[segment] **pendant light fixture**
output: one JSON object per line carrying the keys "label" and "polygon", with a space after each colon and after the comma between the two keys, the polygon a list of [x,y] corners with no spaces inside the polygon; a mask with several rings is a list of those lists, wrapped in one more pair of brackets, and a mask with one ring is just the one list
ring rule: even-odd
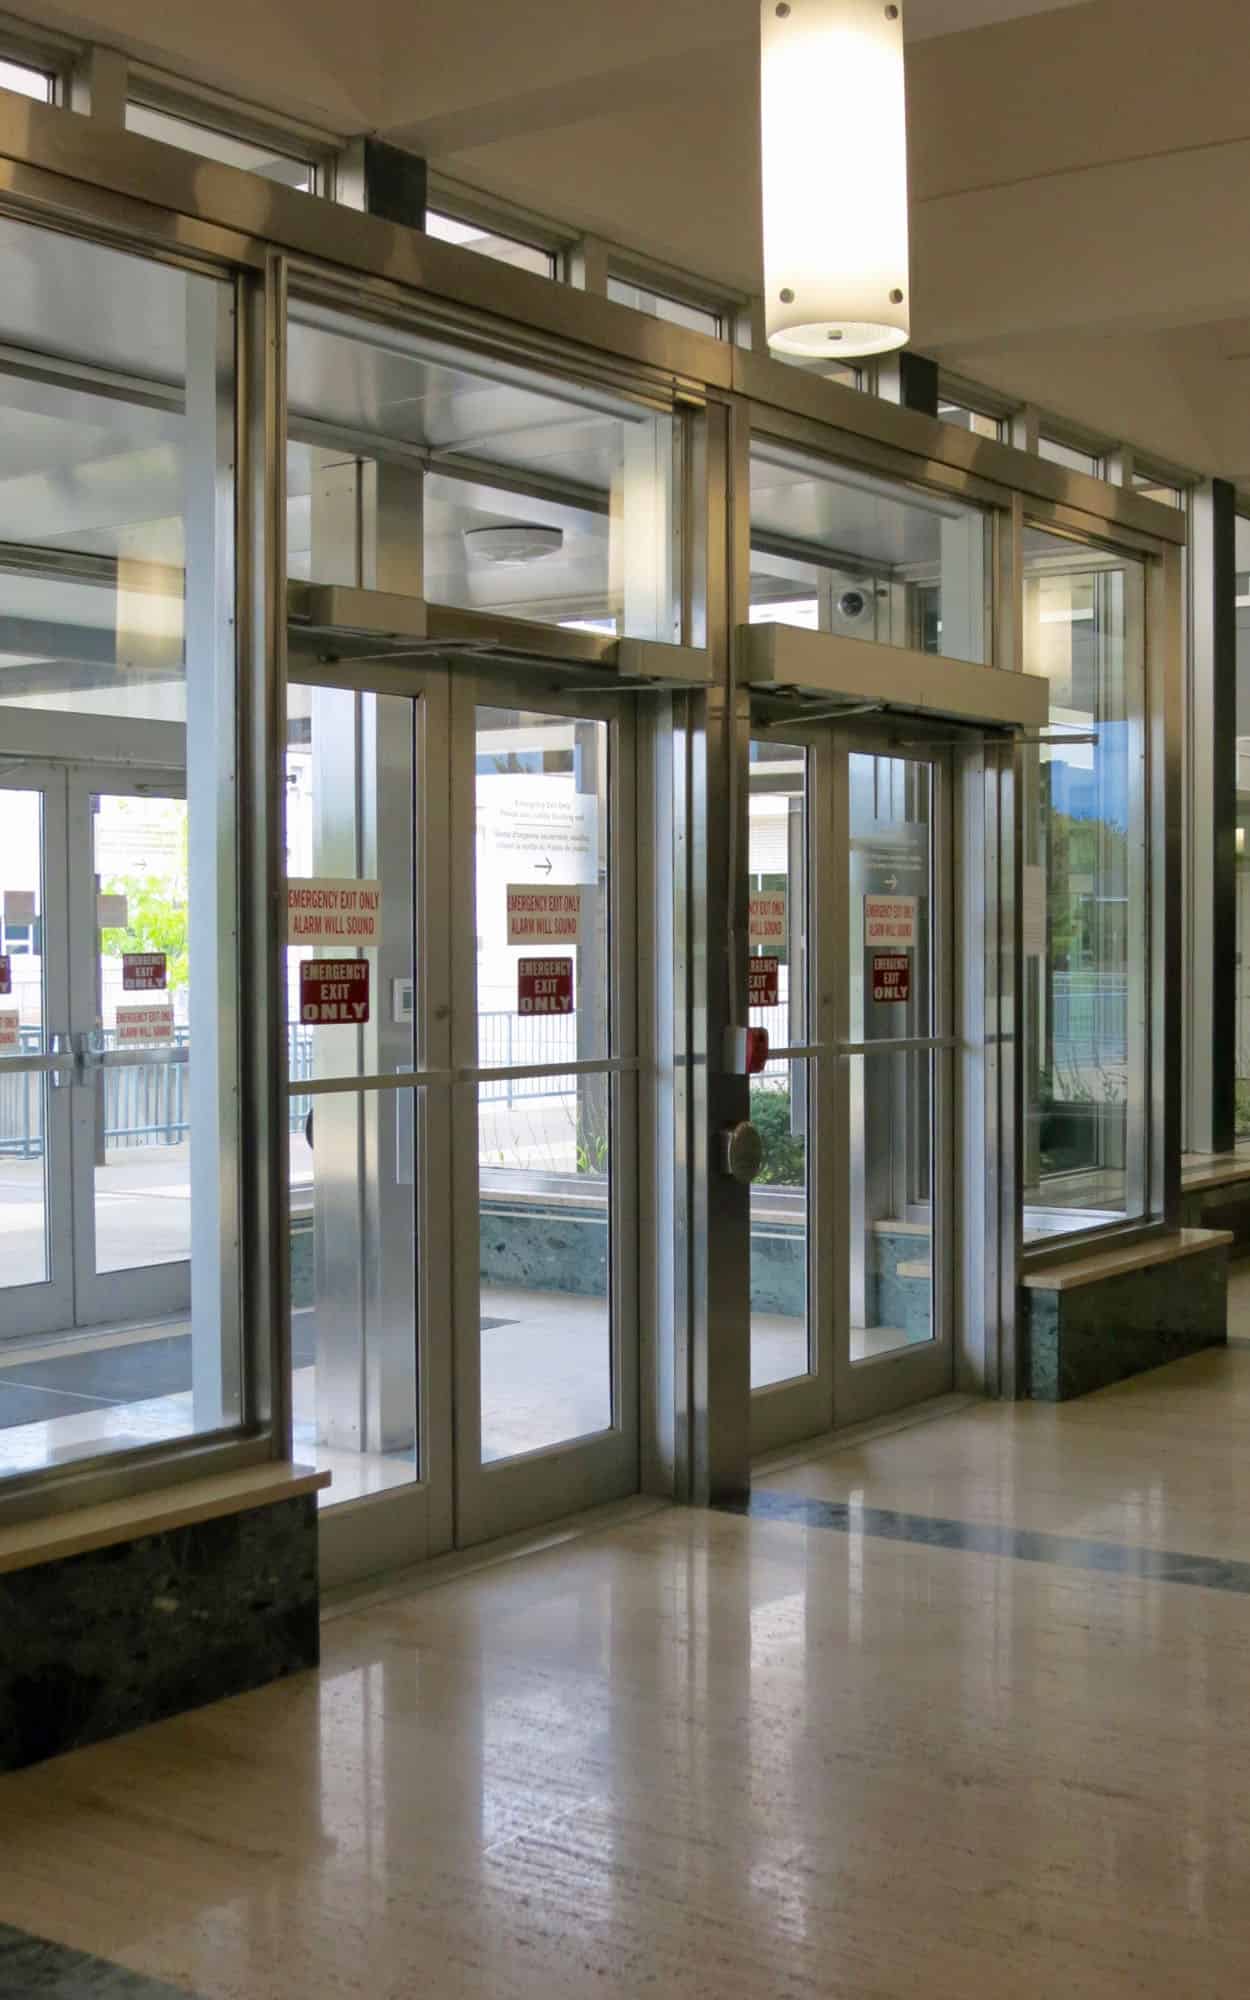
{"label": "pendant light fixture", "polygon": [[884,0],[761,0],[761,112],[765,318],[769,347],[785,357],[848,359],[886,352],[907,343],[910,322],[905,104],[901,8]]}

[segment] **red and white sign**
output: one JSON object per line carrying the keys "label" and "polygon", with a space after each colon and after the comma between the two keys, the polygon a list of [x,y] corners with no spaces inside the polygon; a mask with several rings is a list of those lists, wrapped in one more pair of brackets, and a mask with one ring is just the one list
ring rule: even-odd
{"label": "red and white sign", "polygon": [[581,944],[582,906],[583,889],[580,885],[545,887],[509,884],[506,888],[507,945],[574,946]]}
{"label": "red and white sign", "polygon": [[153,1003],[144,1005],[118,1005],[116,1012],[116,1045],[121,1046],[171,1042],[175,1033],[172,1003]]}
{"label": "red and white sign", "polygon": [[779,959],[774,956],[753,956],[748,958],[748,1001],[750,1007],[769,1007],[779,1005]]}
{"label": "red and white sign", "polygon": [[167,986],[167,958],[164,952],[146,953],[123,953],[122,958],[122,983],[124,991],[164,991]]}
{"label": "red and white sign", "polygon": [[300,1021],[307,1025],[365,1025],[370,1019],[370,968],[368,960],[308,960],[300,964]]}
{"label": "red and white sign", "polygon": [[753,891],[749,896],[749,931],[748,940],[750,947],[781,948],[785,946],[787,923],[787,890]]}
{"label": "red and white sign", "polygon": [[9,995],[12,991],[12,967],[11,956],[7,954],[0,954],[0,995]]}
{"label": "red and white sign", "polygon": [[288,945],[338,949],[380,944],[380,884],[375,880],[354,880],[334,878],[291,878],[288,882]]}
{"label": "red and white sign", "polygon": [[916,940],[917,898],[913,896],[866,895],[864,899],[865,943],[869,946],[911,949]]}
{"label": "red and white sign", "polygon": [[0,1053],[16,1053],[20,1047],[20,1012],[15,1009],[0,1010]]}
{"label": "red and white sign", "polygon": [[873,953],[871,965],[872,997],[875,1002],[888,1003],[899,1003],[908,1001],[910,997],[911,958],[909,953]]}
{"label": "red and white sign", "polygon": [[518,1013],[522,1015],[555,1014],[570,1014],[574,1011],[573,996],[573,959],[563,958],[526,958],[518,961]]}

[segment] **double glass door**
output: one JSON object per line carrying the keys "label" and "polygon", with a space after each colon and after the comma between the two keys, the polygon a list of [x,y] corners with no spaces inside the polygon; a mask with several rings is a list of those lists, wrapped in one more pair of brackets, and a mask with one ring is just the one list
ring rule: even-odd
{"label": "double glass door", "polygon": [[751,745],[749,797],[750,1021],[769,1032],[770,1058],[751,1090],[751,1116],[763,1139],[763,1166],[751,1194],[751,1261],[753,1440],[756,1451],[876,1416],[949,1388],[952,1380],[951,1245],[958,1193],[953,1136],[954,948],[952,913],[952,787],[947,750],[924,738],[923,726],[893,730],[889,740],[847,725],[792,727],[782,721],[762,730]]}
{"label": "double glass door", "polygon": [[636,949],[634,939],[634,766],[632,720],[611,696],[545,694],[464,660],[375,675],[372,687],[299,680],[293,658],[287,747],[288,1007],[295,1450],[333,1472],[322,1529],[329,1574],[357,1572],[519,1530],[638,1489]]}
{"label": "double glass door", "polygon": [[189,1143],[188,911],[185,789],[181,772],[27,760],[0,777],[0,1327],[0,1343],[75,1330],[176,1318],[189,1310],[191,1222]]}

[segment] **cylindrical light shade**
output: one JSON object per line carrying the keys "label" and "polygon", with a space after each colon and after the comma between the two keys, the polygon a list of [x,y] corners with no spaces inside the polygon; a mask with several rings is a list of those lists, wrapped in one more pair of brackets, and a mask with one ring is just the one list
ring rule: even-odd
{"label": "cylindrical light shade", "polygon": [[901,9],[882,0],[761,0],[761,65],[764,282],[768,345],[783,354],[847,358],[886,352],[907,342],[910,320],[904,68]]}

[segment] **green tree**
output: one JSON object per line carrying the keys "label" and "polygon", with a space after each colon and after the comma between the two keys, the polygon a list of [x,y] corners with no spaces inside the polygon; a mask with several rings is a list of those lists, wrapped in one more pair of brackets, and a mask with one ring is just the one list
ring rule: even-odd
{"label": "green tree", "polygon": [[167,988],[171,995],[187,985],[189,973],[188,940],[188,912],[185,897],[178,899],[176,884],[164,880],[130,876],[109,877],[106,892],[126,896],[128,920],[126,928],[110,927],[102,930],[102,947],[109,956],[131,953],[164,952],[167,963]]}

